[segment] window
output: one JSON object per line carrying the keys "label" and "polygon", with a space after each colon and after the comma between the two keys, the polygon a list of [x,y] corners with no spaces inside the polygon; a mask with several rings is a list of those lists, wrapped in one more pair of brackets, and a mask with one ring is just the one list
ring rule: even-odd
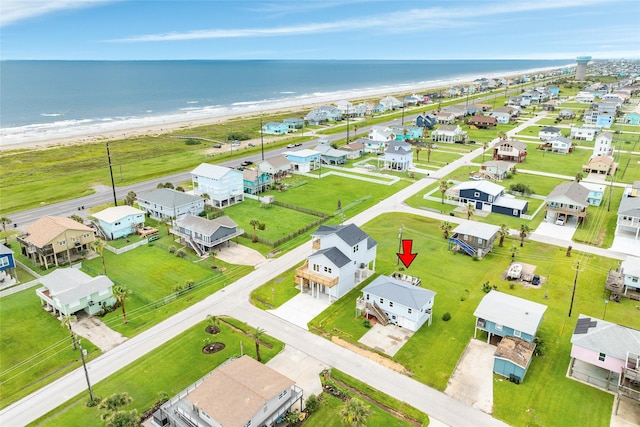
{"label": "window", "polygon": [[639,279],[638,277],[632,277],[631,281],[634,283],[637,283]]}
{"label": "window", "polygon": [[320,271],[319,265],[315,264],[313,264],[312,269],[315,271]]}
{"label": "window", "polygon": [[58,241],[59,246],[63,246],[66,245],[66,241],[64,240],[59,242]]}
{"label": "window", "polygon": [[393,303],[391,300],[389,303],[389,307],[393,307]]}
{"label": "window", "polygon": [[483,244],[483,239],[479,238],[478,239],[477,243],[480,245]]}
{"label": "window", "polygon": [[370,294],[366,294],[366,300],[369,300],[370,298]]}
{"label": "window", "polygon": [[517,330],[514,330],[514,337],[521,337],[521,331]]}
{"label": "window", "polygon": [[358,251],[358,245],[356,245],[353,247],[353,251],[354,253]]}
{"label": "window", "polygon": [[599,353],[599,355],[598,360],[604,362],[606,358],[606,355],[603,353]]}
{"label": "window", "polygon": [[3,257],[1,258],[0,259],[0,267],[5,267],[9,265],[9,261],[8,257]]}
{"label": "window", "polygon": [[513,216],[519,216],[519,211],[516,209],[514,209],[513,212]]}
{"label": "window", "polygon": [[278,398],[281,399],[287,395],[288,390],[284,390],[284,391],[280,393]]}
{"label": "window", "polygon": [[488,202],[492,202],[493,201],[493,197],[494,196],[490,195],[488,197]]}
{"label": "window", "polygon": [[380,304],[383,304],[384,303],[384,299],[382,298],[380,298],[379,301]]}
{"label": "window", "polygon": [[480,193],[478,192],[474,192],[474,197],[478,198],[480,195]]}
{"label": "window", "polygon": [[329,267],[324,266],[326,267],[324,267],[324,272],[329,273],[333,272],[331,271],[333,270]]}
{"label": "window", "polygon": [[495,330],[498,331],[502,331],[503,327],[501,324],[496,324],[495,326]]}
{"label": "window", "polygon": [[412,314],[412,309],[410,308],[408,308],[408,314]]}

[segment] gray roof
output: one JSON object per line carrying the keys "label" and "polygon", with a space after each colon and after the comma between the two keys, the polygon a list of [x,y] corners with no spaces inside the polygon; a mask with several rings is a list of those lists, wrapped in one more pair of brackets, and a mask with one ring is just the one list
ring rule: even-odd
{"label": "gray roof", "polygon": [[13,251],[9,248],[6,246],[2,244],[0,244],[0,255],[14,254],[14,251]]}
{"label": "gray roof", "polygon": [[400,153],[404,154],[411,153],[412,150],[411,145],[403,141],[389,141],[386,150],[387,153]]}
{"label": "gray roof", "polygon": [[552,126],[548,126],[541,129],[540,132],[550,132],[559,133],[561,132],[560,129]]}
{"label": "gray roof", "polygon": [[175,222],[179,226],[197,233],[210,236],[217,231],[220,227],[231,228],[236,228],[237,224],[232,219],[227,216],[223,216],[212,220],[188,214]]}
{"label": "gray roof", "polygon": [[374,295],[417,310],[425,306],[437,293],[387,276],[379,276],[362,290],[363,293],[369,293]]}
{"label": "gray roof", "polygon": [[618,215],[626,215],[636,217],[640,217],[640,198],[634,197],[623,197],[621,200],[618,211]]}
{"label": "gray roof", "polygon": [[287,158],[281,155],[279,156],[273,157],[265,159],[264,162],[265,162],[272,166],[273,168],[277,168],[281,166],[285,166],[290,167],[291,163]]}
{"label": "gray roof", "polygon": [[588,319],[589,326],[584,333],[577,333],[582,331],[577,326],[571,338],[571,343],[580,347],[620,359],[625,361],[628,351],[640,355],[640,331],[628,328],[599,319],[593,319],[580,313],[578,322],[582,323],[581,319]]}
{"label": "gray roof", "polygon": [[57,299],[62,305],[77,301],[92,294],[112,287],[113,283],[108,277],[103,275],[95,277],[92,277],[78,269],[74,268],[60,268],[38,279],[41,284],[49,290],[49,295],[53,298]]}
{"label": "gray roof", "polygon": [[369,247],[375,246],[377,243],[367,235],[367,234],[354,224],[349,224],[347,225],[321,225],[315,233],[312,234],[317,235],[324,235],[335,234],[350,246],[353,246],[368,238]]}
{"label": "gray roof", "polygon": [[213,164],[203,163],[190,172],[193,175],[201,176],[214,179],[219,179],[231,171],[235,172],[239,172],[235,170],[227,167]]}
{"label": "gray roof", "polygon": [[622,262],[621,266],[624,275],[631,276],[640,276],[640,257],[627,256],[625,260]]}
{"label": "gray roof", "polygon": [[346,151],[335,149],[332,147],[328,145],[319,145],[314,148],[314,150],[320,153],[324,156],[335,157],[344,157],[350,154]]}
{"label": "gray roof", "polygon": [[323,255],[339,268],[351,262],[351,260],[341,251],[335,247],[329,247],[331,248],[322,249],[315,252],[310,256],[310,258],[321,255]]}
{"label": "gray roof", "polygon": [[495,225],[470,221],[466,221],[457,226],[453,231],[454,234],[464,234],[480,238],[487,240],[491,240],[494,236],[495,237],[500,229],[500,227]]}
{"label": "gray roof", "polygon": [[162,188],[138,196],[137,199],[167,207],[183,206],[199,200],[204,200],[203,198],[175,190],[166,188]]}
{"label": "gray roof", "polygon": [[535,335],[543,316],[547,306],[521,298],[493,290],[484,296],[474,313],[474,316],[480,318],[524,332],[530,335]]}
{"label": "gray roof", "polygon": [[462,182],[454,186],[452,190],[456,189],[457,190],[477,190],[491,195],[496,196],[504,192],[505,188],[504,187],[489,181],[483,180],[485,181],[468,181]]}
{"label": "gray roof", "polygon": [[557,185],[547,198],[548,199],[552,199],[561,196],[565,196],[576,203],[582,206],[588,206],[588,198],[589,190],[582,185],[577,182],[573,181],[571,182],[567,182]]}
{"label": "gray roof", "polygon": [[517,199],[508,194],[504,196],[500,196],[494,200],[493,204],[496,206],[509,208],[510,209],[514,209],[523,210],[528,203],[526,200]]}

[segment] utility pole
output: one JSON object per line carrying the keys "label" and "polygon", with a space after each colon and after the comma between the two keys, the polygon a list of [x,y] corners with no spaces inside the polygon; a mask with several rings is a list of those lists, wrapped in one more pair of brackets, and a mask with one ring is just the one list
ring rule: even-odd
{"label": "utility pole", "polygon": [[106,149],[108,158],[108,162],[112,187],[114,202],[114,206],[118,207],[117,202],[113,173],[111,160],[109,148],[109,144],[107,141],[106,145]]}
{"label": "utility pole", "polygon": [[578,275],[580,267],[580,262],[578,262],[576,267],[575,270],[576,271],[573,284],[573,288],[568,317],[571,317],[575,294],[576,290]]}
{"label": "utility pole", "polygon": [[263,118],[261,114],[260,123],[260,129],[261,147],[261,158],[263,162],[264,160],[264,149],[263,130]]}
{"label": "utility pole", "polygon": [[80,352],[82,362],[85,374],[87,384],[91,402],[93,403],[94,399],[92,388],[89,377],[85,359],[86,350],[83,349],[81,345],[81,341],[74,333],[74,336],[76,340],[77,346]]}
{"label": "utility pole", "polygon": [[346,144],[349,144],[349,108],[347,104],[346,115]]}
{"label": "utility pole", "polygon": [[[399,242],[398,253],[402,253],[402,238],[404,225],[401,225],[398,236]],[[397,265],[399,265],[400,259],[400,257],[397,257]]]}

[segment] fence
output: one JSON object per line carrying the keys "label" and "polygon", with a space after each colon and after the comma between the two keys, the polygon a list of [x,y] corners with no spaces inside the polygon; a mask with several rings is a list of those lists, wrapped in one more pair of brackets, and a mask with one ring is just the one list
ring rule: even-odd
{"label": "fence", "polygon": [[600,377],[593,376],[583,372],[578,371],[573,369],[571,376],[577,380],[591,384],[601,389],[615,392],[618,390],[617,381],[607,381],[607,379]]}
{"label": "fence", "polygon": [[109,245],[105,245],[104,248],[117,255],[127,252],[143,245],[149,244],[148,243],[148,239],[143,239],[138,242],[134,243],[131,244],[121,248],[115,248]]}
{"label": "fence", "polygon": [[272,204],[289,209],[290,209],[305,213],[315,216],[327,219],[330,217],[326,213],[321,212],[305,208],[300,206],[294,205],[289,204],[274,200]]}

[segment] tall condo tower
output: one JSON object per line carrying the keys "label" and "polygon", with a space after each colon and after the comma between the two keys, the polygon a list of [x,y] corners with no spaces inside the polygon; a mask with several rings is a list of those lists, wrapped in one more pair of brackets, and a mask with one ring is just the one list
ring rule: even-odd
{"label": "tall condo tower", "polygon": [[586,70],[588,62],[592,59],[591,56],[580,56],[576,58],[577,65],[576,69],[575,80],[580,81],[581,81],[585,80]]}

